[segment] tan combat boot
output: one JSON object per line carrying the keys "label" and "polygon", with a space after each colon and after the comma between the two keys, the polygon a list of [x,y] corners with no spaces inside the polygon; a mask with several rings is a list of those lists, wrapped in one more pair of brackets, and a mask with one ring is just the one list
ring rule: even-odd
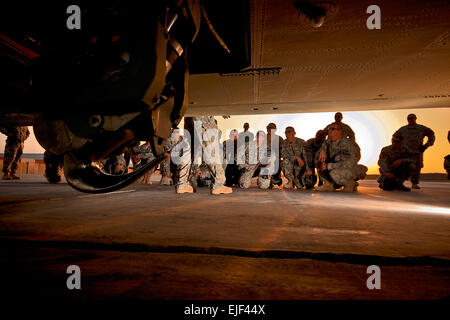
{"label": "tan combat boot", "polygon": [[348,181],[346,185],[344,187],[343,191],[346,192],[352,192],[357,191],[357,186],[356,181],[352,179],[353,180]]}
{"label": "tan combat boot", "polygon": [[169,186],[173,183],[172,182],[171,178],[167,176],[164,176],[161,178],[160,185]]}
{"label": "tan combat boot", "polygon": [[194,192],[193,186],[189,185],[188,186],[182,189],[177,189],[176,192],[177,194],[192,193]]}
{"label": "tan combat boot", "polygon": [[272,190],[283,190],[283,185],[279,185],[275,184],[272,186]]}
{"label": "tan combat boot", "polygon": [[211,190],[211,194],[215,195],[222,194],[230,194],[232,193],[232,189],[231,187],[227,187],[223,185],[222,186],[216,189],[213,189]]}
{"label": "tan combat boot", "polygon": [[334,189],[333,184],[332,184],[326,180],[325,179],[323,185],[317,187],[316,190],[319,191],[334,191]]}
{"label": "tan combat boot", "polygon": [[421,188],[417,185],[419,184],[412,184],[412,189],[419,189]]}
{"label": "tan combat boot", "polygon": [[292,180],[288,180],[288,182],[287,182],[285,186],[284,184],[284,188],[288,189],[292,189],[293,187],[293,182]]}

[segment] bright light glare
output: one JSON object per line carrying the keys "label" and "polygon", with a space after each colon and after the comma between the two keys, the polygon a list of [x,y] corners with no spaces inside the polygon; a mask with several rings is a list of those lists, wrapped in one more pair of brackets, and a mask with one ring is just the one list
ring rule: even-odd
{"label": "bright light glare", "polygon": [[[390,136],[393,134],[385,129],[385,125],[386,119],[381,119],[375,115],[361,112],[344,112],[343,122],[349,125],[355,133],[356,141],[360,147],[361,151],[361,159],[359,163],[363,164],[369,167],[373,173],[378,173],[377,166],[378,157],[382,147],[390,144]],[[296,136],[306,140],[315,136],[315,134],[319,129],[323,129],[329,124],[334,122],[334,113],[304,113],[306,114],[286,115],[279,116],[275,121],[279,124],[277,133],[284,137],[284,130],[286,126],[293,126],[296,131]]]}
{"label": "bright light glare", "polygon": [[425,206],[417,208],[417,211],[421,212],[432,213],[446,214],[450,215],[450,210],[449,208],[435,207],[428,206]]}
{"label": "bright light glare", "polygon": [[[450,215],[450,208],[446,207],[432,206],[421,203],[414,203],[403,201],[388,201],[380,199],[372,199],[352,197],[351,198],[347,197],[340,192],[336,192],[336,194],[319,194],[321,193],[313,194],[315,198],[311,203],[311,205],[322,207],[330,207],[331,202],[334,210],[344,209],[346,210],[371,211],[399,213],[416,213],[431,214]],[[289,201],[302,203],[305,200],[289,196]]]}

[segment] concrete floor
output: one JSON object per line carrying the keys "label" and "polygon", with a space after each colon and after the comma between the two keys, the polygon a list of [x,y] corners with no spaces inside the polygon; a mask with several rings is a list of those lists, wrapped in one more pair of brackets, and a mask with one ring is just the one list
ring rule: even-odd
{"label": "concrete floor", "polygon": [[[53,297],[90,300],[107,298],[186,299],[444,299],[450,296],[450,182],[422,182],[422,189],[409,193],[380,191],[373,180],[362,181],[357,194],[286,191],[264,191],[253,188],[246,190],[235,189],[232,195],[211,196],[205,188],[194,194],[176,195],[173,188],[154,185],[132,185],[118,192],[95,195],[79,193],[64,183],[50,186],[42,177],[29,175],[20,181],[0,181],[0,273],[7,276],[2,287],[8,289],[11,297]],[[73,264],[80,266],[82,274],[82,290],[66,289],[66,268]],[[368,265],[378,265],[381,269],[382,290],[367,290]]]}

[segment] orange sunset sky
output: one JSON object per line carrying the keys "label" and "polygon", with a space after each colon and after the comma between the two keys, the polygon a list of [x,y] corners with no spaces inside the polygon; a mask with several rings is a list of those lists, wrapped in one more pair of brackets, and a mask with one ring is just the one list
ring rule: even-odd
{"label": "orange sunset sky", "polygon": [[[443,108],[439,109],[424,109],[376,111],[343,112],[344,117],[343,122],[349,124],[355,132],[357,142],[361,149],[361,163],[369,167],[369,174],[379,173],[377,164],[379,152],[383,146],[389,145],[392,134],[400,127],[407,124],[406,118],[409,113],[415,113],[418,117],[417,122],[431,128],[435,132],[436,140],[434,145],[425,152],[423,173],[444,173],[443,158],[450,153],[450,145],[447,140],[447,134],[450,127],[450,108]],[[334,120],[334,112],[326,112],[324,113],[281,114],[242,116],[233,116],[229,119],[217,117],[219,129],[223,131],[223,138],[227,138],[230,130],[235,129],[242,131],[243,122],[249,122],[251,131],[264,130],[268,122],[275,122],[277,126],[277,133],[284,137],[284,130],[286,126],[293,126],[296,130],[297,136],[305,140],[314,136],[316,131],[323,128]],[[24,153],[43,153],[43,149],[32,134],[25,144]],[[6,137],[1,134],[0,141],[0,149],[3,153]]]}

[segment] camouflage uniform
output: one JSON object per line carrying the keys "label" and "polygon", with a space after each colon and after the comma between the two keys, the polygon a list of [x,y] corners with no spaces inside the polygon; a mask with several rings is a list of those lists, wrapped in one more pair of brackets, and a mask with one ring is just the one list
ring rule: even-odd
{"label": "camouflage uniform", "polygon": [[12,127],[4,127],[0,128],[1,132],[8,136],[6,140],[4,154],[3,171],[5,175],[14,174],[18,167],[18,162],[23,152],[24,145],[24,141],[29,137],[30,133],[26,126],[16,126]]}
{"label": "camouflage uniform", "polygon": [[[435,140],[435,136],[433,130],[427,127],[422,125],[417,124],[413,126],[406,125],[402,127],[393,134],[396,135],[400,135],[404,138],[403,145],[407,147],[410,151],[409,157],[414,160],[415,170],[412,172],[411,181],[414,184],[418,184],[419,182],[421,168],[423,168],[423,153],[425,149],[433,145]],[[428,139],[427,143],[423,146],[423,140],[426,136]]]}
{"label": "camouflage uniform", "polygon": [[[316,163],[318,162],[317,160],[318,152],[323,144],[323,140],[319,142],[316,138],[312,138],[310,139],[309,139],[305,142],[304,153],[305,166],[307,171],[310,170],[313,172],[312,177],[309,177],[310,183],[309,181],[309,185],[316,182],[317,181],[317,177],[315,173]],[[320,180],[319,185],[323,184]]]}
{"label": "camouflage uniform", "polygon": [[[354,141],[355,141],[355,134],[353,130],[352,130],[350,126],[342,122],[340,124],[342,127],[343,132],[343,136],[348,138]],[[324,130],[327,132],[333,124],[333,122],[326,127],[325,128]]]}
{"label": "camouflage uniform", "polygon": [[[126,161],[124,155],[125,154],[119,154],[121,155],[112,156],[105,159],[101,161],[104,165],[103,166],[103,170],[107,173],[115,175],[119,175],[127,173],[127,168]],[[116,166],[121,166],[122,170],[119,172],[115,172]]]}
{"label": "camouflage uniform", "polygon": [[62,172],[63,170],[64,156],[62,155],[56,155],[48,151],[45,151],[44,154],[45,172],[44,176],[45,176],[49,183],[57,183],[61,181]]}
{"label": "camouflage uniform", "polygon": [[[405,180],[407,180],[415,169],[414,161],[409,158],[410,151],[407,147],[403,146],[396,150],[391,145],[385,147],[381,150],[378,162],[380,174],[381,174],[378,180],[381,189],[388,190],[393,190],[398,188],[398,186],[402,185]],[[402,163],[396,169],[391,165],[396,161],[401,159]],[[394,175],[394,178],[386,178],[386,173],[390,173]]]}
{"label": "camouflage uniform", "polygon": [[249,143],[248,142],[254,141],[254,134],[252,132],[248,131],[241,131],[238,136],[240,141],[245,141],[245,143]]}
{"label": "camouflage uniform", "polygon": [[[230,187],[234,185],[234,184],[238,184],[239,176],[239,169],[237,163],[237,159],[238,141],[229,139],[223,142],[224,160],[224,166],[226,181],[225,185]],[[229,147],[227,150],[227,145]]]}
{"label": "camouflage uniform", "polygon": [[[140,162],[133,164],[136,168],[138,168],[146,163],[150,162],[155,159],[150,143],[146,143],[134,148],[133,153],[133,155],[137,155],[139,158]],[[136,181],[136,183],[143,184],[152,184],[151,179],[151,175],[155,170],[154,168],[148,171]]]}
{"label": "camouflage uniform", "polygon": [[201,187],[210,187],[211,185],[211,175],[209,171],[208,167],[205,162],[203,162],[199,165],[192,165],[191,170],[192,173],[195,173],[199,171],[202,173],[200,175],[197,179],[193,174],[190,178],[190,182],[194,188]]}
{"label": "camouflage uniform", "polygon": [[[280,164],[280,160],[281,150],[283,142],[283,138],[275,134],[271,139],[274,143],[275,145],[275,142],[278,138],[278,155],[277,153],[273,153],[274,161],[275,161],[279,164],[277,172],[271,176],[271,185],[276,185],[280,186],[282,185],[281,172],[282,169]],[[272,155],[271,149],[272,145],[271,141],[268,140],[270,136],[267,136],[267,153],[269,157],[271,153]]]}
{"label": "camouflage uniform", "polygon": [[[251,181],[254,176],[258,176],[257,182],[259,189],[269,189],[271,186],[271,175],[265,174],[264,170],[260,171],[271,161],[274,162],[276,157],[270,157],[270,151],[264,142],[261,146],[257,146],[255,141],[246,144],[239,147],[241,148],[245,148],[244,154],[245,156],[245,163],[237,165],[240,172],[239,182],[239,186],[246,189],[251,186]],[[250,145],[256,146],[255,151],[256,151],[256,159],[250,159]],[[266,155],[261,155],[260,152],[262,152],[262,148],[266,148],[267,152]]]}
{"label": "camouflage uniform", "polygon": [[[170,157],[169,157],[161,163],[160,167],[161,175],[166,176],[171,176],[171,162]],[[174,140],[171,133],[171,136],[168,138],[164,147],[164,152],[166,153],[170,153],[170,152],[175,145],[182,140],[182,139],[181,135],[178,140]]]}
{"label": "camouflage uniform", "polygon": [[[450,179],[450,154],[444,157],[444,169],[446,170],[448,179]],[[447,138],[449,143],[450,143],[450,129],[448,132]]]}
{"label": "camouflage uniform", "polygon": [[286,178],[293,182],[294,186],[298,188],[303,188],[302,177],[305,171],[305,166],[300,167],[295,159],[296,156],[302,158],[306,165],[306,160],[304,159],[304,155],[305,141],[299,138],[295,138],[293,142],[288,142],[287,139],[282,142],[281,153],[281,158],[283,159],[281,162],[281,167]]}
{"label": "camouflage uniform", "polygon": [[333,142],[331,139],[327,139],[320,148],[319,152],[325,151],[327,158],[326,162],[327,164],[327,170],[321,173],[324,178],[330,182],[333,183],[333,182],[339,186],[344,186],[351,180],[357,180],[364,179],[368,168],[362,165],[358,165],[358,162],[361,158],[359,146],[353,140],[342,137]]}
{"label": "camouflage uniform", "polygon": [[[201,117],[185,118],[185,128],[192,134],[193,132],[193,139],[200,139],[196,141],[201,141],[201,146],[193,144],[195,146],[204,150],[209,146],[217,142],[203,141],[203,134],[209,129],[218,129],[213,116],[203,116]],[[191,173],[195,171],[195,168],[199,166],[189,161],[181,161],[183,162],[177,165],[177,174],[178,178],[176,184],[177,190],[186,188],[189,184],[189,181],[191,177]],[[211,176],[212,184],[212,189],[217,189],[224,185],[225,181],[225,175],[223,167],[221,163],[214,163],[214,160],[211,164],[206,164]],[[191,147],[192,143],[183,142],[184,152],[191,154],[192,150]],[[194,124],[195,121],[200,121],[202,124],[201,128],[195,127]],[[200,153],[200,149],[196,151]]]}

